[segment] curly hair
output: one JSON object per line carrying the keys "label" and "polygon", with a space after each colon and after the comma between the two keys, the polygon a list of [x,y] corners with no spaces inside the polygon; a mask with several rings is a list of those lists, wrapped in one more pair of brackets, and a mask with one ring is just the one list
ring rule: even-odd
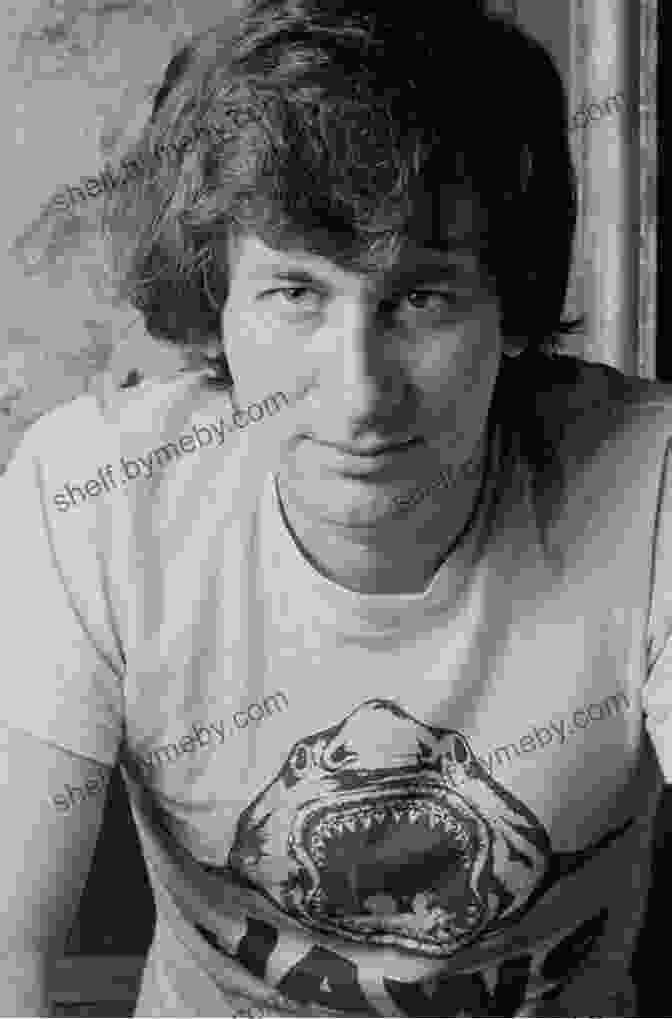
{"label": "curly hair", "polygon": [[[563,319],[577,213],[576,180],[569,149],[567,100],[560,75],[546,50],[511,21],[485,13],[482,2],[455,0],[448,6],[428,2],[415,13],[419,27],[410,27],[408,8],[382,0],[253,0],[240,15],[233,31],[228,25],[212,28],[193,39],[170,60],[148,124],[128,154],[147,169],[106,198],[102,224],[119,293],[143,314],[147,331],[155,338],[193,347],[220,339],[220,319],[227,292],[226,239],[231,231],[250,231],[280,249],[298,241],[311,252],[328,256],[342,266],[367,271],[392,258],[420,201],[430,203],[431,243],[451,231],[455,206],[467,183],[478,204],[484,226],[480,257],[500,299],[502,336],[523,338],[527,351],[555,350],[562,336],[583,327],[583,319]],[[208,360],[226,385],[232,382],[224,354]],[[530,98],[543,115],[530,116]]]}

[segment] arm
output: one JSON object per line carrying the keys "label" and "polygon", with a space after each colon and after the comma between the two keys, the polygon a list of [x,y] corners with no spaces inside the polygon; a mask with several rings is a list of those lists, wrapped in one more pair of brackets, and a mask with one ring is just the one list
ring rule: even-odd
{"label": "arm", "polygon": [[62,952],[84,887],[100,827],[111,768],[68,752],[20,731],[0,726],[0,817],[2,821],[2,867],[0,871],[0,1016],[47,1016],[47,980],[49,964]]}

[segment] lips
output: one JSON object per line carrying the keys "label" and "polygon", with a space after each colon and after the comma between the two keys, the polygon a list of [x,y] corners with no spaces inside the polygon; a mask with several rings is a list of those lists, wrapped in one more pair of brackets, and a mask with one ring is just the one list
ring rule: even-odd
{"label": "lips", "polygon": [[345,454],[364,458],[377,456],[403,450],[419,443],[423,440],[417,437],[413,437],[389,442],[372,444],[363,447],[346,444],[330,443],[322,443],[340,452]]}

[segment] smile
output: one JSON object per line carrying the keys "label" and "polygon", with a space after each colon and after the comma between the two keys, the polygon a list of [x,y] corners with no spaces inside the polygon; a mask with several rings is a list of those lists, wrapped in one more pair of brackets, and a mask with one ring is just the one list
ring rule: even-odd
{"label": "smile", "polygon": [[353,445],[319,441],[319,444],[335,450],[339,453],[349,457],[356,457],[363,460],[372,459],[391,454],[403,452],[420,444],[423,440],[418,437],[413,437],[395,442],[377,443],[362,447]]}
{"label": "smile", "polygon": [[423,441],[416,437],[395,443],[379,444],[362,448],[333,444],[333,448],[346,454],[363,458],[375,457],[395,452],[401,452]]}
{"label": "smile", "polygon": [[329,451],[328,461],[331,466],[344,476],[359,476],[377,474],[388,468],[394,468],[406,455],[419,448],[424,444],[424,439],[415,437],[396,443],[389,443],[372,445],[363,448],[354,446],[319,442],[320,446]]}

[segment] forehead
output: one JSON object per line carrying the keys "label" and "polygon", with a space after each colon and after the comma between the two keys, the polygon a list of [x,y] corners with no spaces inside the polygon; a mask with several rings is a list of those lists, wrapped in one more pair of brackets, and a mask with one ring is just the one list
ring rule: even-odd
{"label": "forehead", "polygon": [[374,277],[394,277],[421,273],[428,274],[447,273],[477,275],[480,267],[479,250],[479,236],[474,234],[455,234],[443,239],[439,247],[420,244],[409,238],[404,238],[387,257],[374,266],[343,264],[343,260],[321,254],[310,245],[297,239],[290,243],[283,243],[281,247],[267,243],[257,235],[245,232],[232,238],[229,245],[229,262],[232,268],[238,265],[248,280],[261,279],[284,272],[297,271],[320,276],[337,277],[358,271]]}

